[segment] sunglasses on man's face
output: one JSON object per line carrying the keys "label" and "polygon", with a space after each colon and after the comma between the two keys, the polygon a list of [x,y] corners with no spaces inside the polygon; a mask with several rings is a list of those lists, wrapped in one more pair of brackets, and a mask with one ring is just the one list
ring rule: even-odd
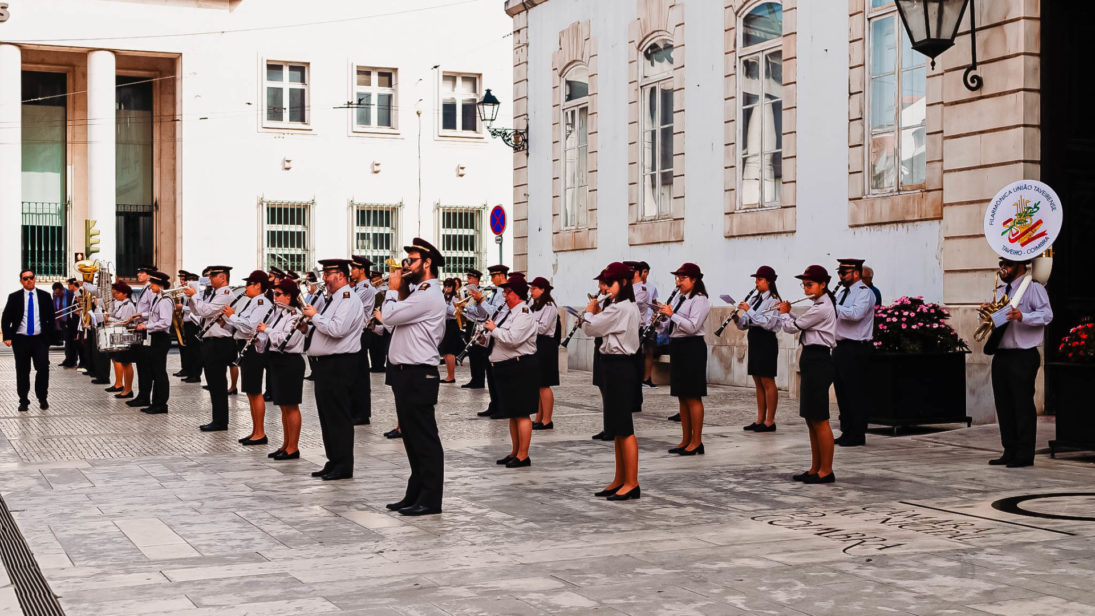
{"label": "sunglasses on man's face", "polygon": [[32,280],[36,279],[35,278],[35,276],[31,275],[33,276],[23,276],[22,275],[21,280],[25,281]]}

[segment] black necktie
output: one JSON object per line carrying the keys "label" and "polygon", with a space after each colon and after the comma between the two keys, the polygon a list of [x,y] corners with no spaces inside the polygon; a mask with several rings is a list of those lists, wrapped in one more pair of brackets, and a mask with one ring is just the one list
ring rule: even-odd
{"label": "black necktie", "polygon": [[758,309],[763,300],[762,296],[758,295],[757,295],[754,300],[752,307],[754,311]]}
{"label": "black necktie", "polygon": [[[313,326],[309,332],[306,338],[304,346],[304,350],[306,353],[310,346],[313,337],[315,332],[315,327]],[[326,301],[324,305],[322,310],[320,311],[320,315],[323,315],[329,307],[333,304],[334,300],[333,295],[330,300]],[[287,336],[286,343],[289,341]],[[288,335],[291,336],[292,332]],[[283,346],[284,349],[284,343]]]}
{"label": "black necktie", "polygon": [[1012,290],[1011,282],[1006,285],[1005,296],[1006,297],[1010,298]]}
{"label": "black necktie", "polygon": [[843,305],[846,298],[848,294],[850,289],[849,287],[845,287],[843,291],[839,300],[839,305]]}
{"label": "black necktie", "polygon": [[[510,311],[507,311],[500,320],[496,322],[496,329],[502,325],[511,313]],[[495,340],[492,336],[488,344],[487,349],[488,356],[492,352]]]}
{"label": "black necktie", "polygon": [[[676,314],[685,300],[685,296],[682,294],[678,300],[676,305],[673,309],[674,314]],[[668,330],[670,334],[674,331],[675,323],[671,321],[669,326],[669,330]]]}

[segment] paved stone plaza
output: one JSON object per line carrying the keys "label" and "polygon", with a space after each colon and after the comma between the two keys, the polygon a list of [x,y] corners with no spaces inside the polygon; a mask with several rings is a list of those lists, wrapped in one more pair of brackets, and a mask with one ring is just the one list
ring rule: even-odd
{"label": "paved stone plaza", "polygon": [[[639,614],[904,614],[1095,615],[1095,522],[1027,516],[995,510],[990,504],[1005,497],[1057,493],[1090,494],[1027,501],[1024,510],[1074,517],[1091,516],[1095,506],[1095,457],[1073,454],[1054,460],[1040,454],[1033,468],[1007,470],[985,465],[996,453],[995,425],[896,436],[870,434],[867,448],[837,449],[834,485],[801,485],[788,480],[808,462],[808,441],[793,402],[782,400],[778,433],[742,433],[755,414],[752,390],[712,386],[707,403],[706,456],[680,457],[664,453],[679,439],[679,427],[665,419],[677,409],[666,387],[645,391],[646,403],[638,424],[642,499],[615,504],[591,496],[612,478],[612,445],[588,438],[600,429],[599,399],[584,372],[571,372],[556,391],[555,431],[534,433],[531,468],[507,470],[494,464],[509,448],[506,422],[474,418],[486,405],[486,393],[444,385],[438,415],[446,451],[446,496],[443,515],[405,519],[383,507],[401,497],[408,470],[401,443],[382,438],[395,421],[391,393],[373,374],[374,424],[358,427],[355,478],[329,483],[308,477],[324,461],[310,382],[306,387],[301,460],[276,462],[265,457],[280,441],[279,413],[271,407],[266,423],[272,446],[243,448],[235,440],[250,433],[246,397],[233,396],[230,431],[202,435],[196,427],[210,418],[203,389],[173,379],[169,416],[146,416],[114,399],[74,371],[53,367],[49,411],[16,412],[13,358],[0,357],[0,482],[3,497],[66,615],[167,614]],[[20,613],[12,588],[5,577],[0,613]],[[1040,423],[1040,448],[1053,434],[1051,421]]]}

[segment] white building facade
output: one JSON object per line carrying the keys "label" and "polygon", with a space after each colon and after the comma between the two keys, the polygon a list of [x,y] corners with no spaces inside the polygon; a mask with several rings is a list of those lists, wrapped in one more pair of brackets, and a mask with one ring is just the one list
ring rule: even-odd
{"label": "white building facade", "polygon": [[[417,0],[391,5],[334,0],[304,5],[287,0],[187,0],[171,1],[60,0],[47,3],[14,0],[0,34],[0,272],[32,266],[47,280],[71,275],[74,253],[84,251],[84,219],[95,219],[101,232],[100,259],[112,261],[122,276],[132,275],[137,265],[151,261],[165,271],[222,263],[246,272],[255,267],[309,270],[319,258],[365,254],[378,261],[401,255],[401,247],[417,235],[434,242],[451,258],[448,274],[497,262],[500,252],[486,221],[491,207],[511,208],[510,149],[487,134],[474,106],[486,89],[512,82],[508,18],[489,0],[438,3]],[[504,103],[498,123],[508,122],[510,105]],[[513,251],[507,232],[502,254]]]}

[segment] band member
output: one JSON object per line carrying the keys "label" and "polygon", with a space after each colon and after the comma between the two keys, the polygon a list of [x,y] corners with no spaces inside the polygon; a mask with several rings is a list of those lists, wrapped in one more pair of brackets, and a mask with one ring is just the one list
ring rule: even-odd
{"label": "band member", "polygon": [[800,332],[801,355],[799,360],[800,376],[800,416],[805,419],[810,437],[812,460],[808,471],[793,476],[793,480],[813,484],[834,482],[833,463],[834,442],[829,420],[829,388],[835,378],[831,350],[836,345],[837,315],[834,296],[827,287],[830,280],[828,272],[819,265],[811,265],[797,278],[801,280],[806,295],[815,300],[806,312],[797,318],[790,314],[791,304],[785,301],[779,304],[781,327],[789,333]]}
{"label": "band member", "polygon": [[[473,334],[477,326],[485,321],[485,318],[480,316],[479,312],[472,309],[479,300],[475,300],[472,291],[479,292],[482,273],[474,268],[470,268],[465,271],[467,282],[465,289],[467,296],[472,298],[466,306],[463,314],[467,324],[465,334],[469,339]],[[487,357],[485,349],[478,345],[472,345],[468,352],[471,377],[470,381],[460,387],[467,389],[481,389],[485,387]]]}
{"label": "band member", "polygon": [[[371,385],[367,334],[364,326],[359,333],[359,345],[357,373],[358,377],[355,382],[355,393],[352,397],[352,417],[354,425],[368,425],[371,421]],[[371,260],[361,255],[351,256],[350,271],[350,279],[353,289],[362,304],[363,313],[368,321],[371,314],[375,307],[375,299],[376,291],[370,284],[368,278],[369,269],[373,264]]]}
{"label": "band member", "polygon": [[455,374],[456,356],[462,352],[465,345],[456,317],[458,306],[458,297],[457,290],[458,280],[454,278],[444,280],[443,293],[446,303],[446,330],[439,349],[446,366],[446,378],[440,382],[450,384],[455,382]]}
{"label": "band member", "polygon": [[202,342],[202,357],[212,408],[212,422],[199,426],[203,432],[228,430],[228,409],[226,369],[236,360],[236,349],[233,339],[233,331],[224,319],[224,308],[229,307],[234,309],[242,295],[234,300],[228,286],[231,266],[211,266],[208,270],[210,293],[208,300],[196,297],[197,291],[191,286],[183,291],[191,300],[191,311],[202,319],[202,328],[199,332]]}
{"label": "band member", "polygon": [[268,284],[270,287],[275,286],[280,283],[281,280],[286,277],[286,273],[282,270],[276,267],[271,267],[269,271],[268,278]]}
{"label": "band member", "polygon": [[[436,279],[444,261],[440,252],[425,240],[414,238],[412,245],[403,247],[407,253],[402,269],[390,273],[389,283],[393,291],[387,294],[382,308],[373,314],[387,327],[392,328],[386,382],[393,389],[398,421],[404,436],[403,440],[411,471],[404,497],[400,501],[386,505],[388,509],[397,511],[403,515],[415,516],[441,513],[443,493],[443,454],[434,411],[439,387],[438,348],[444,333],[446,313],[444,298]],[[403,288],[409,292],[404,298],[395,290]]]}
{"label": "band member", "polygon": [[[184,321],[184,333],[187,352],[184,359],[182,375],[184,383],[200,383],[202,371],[202,341],[199,335],[201,319],[190,310],[191,298],[183,294],[176,300],[182,305]],[[181,284],[185,282],[193,287],[199,280],[199,276],[190,272],[182,271],[178,280]]]}
{"label": "band member", "polygon": [[834,387],[840,412],[841,436],[834,442],[842,446],[864,446],[870,406],[870,393],[863,385],[864,376],[869,374],[870,360],[873,348],[874,308],[875,297],[873,291],[861,280],[863,259],[839,259],[838,274],[842,287],[836,296],[836,307],[838,318],[836,333],[836,347],[831,355],[835,372]]}
{"label": "band member", "polygon": [[[1032,466],[1034,461],[1036,430],[1036,410],[1034,399],[1037,373],[1041,362],[1038,350],[1044,340],[1044,327],[1052,321],[1053,314],[1044,285],[1032,280],[1017,305],[1008,311],[1006,324],[994,330],[986,343],[985,352],[992,355],[991,379],[1003,450],[1003,455],[988,462],[993,465],[1005,465],[1009,468]],[[1000,284],[995,292],[1013,297],[1028,267],[1028,263],[1001,259],[999,263]]]}
{"label": "band member", "polygon": [[252,425],[251,434],[238,440],[244,446],[266,444],[268,440],[264,430],[265,404],[263,393],[263,381],[266,359],[264,353],[267,337],[257,330],[257,326],[269,319],[276,309],[268,292],[270,287],[269,276],[262,270],[254,270],[243,280],[246,284],[244,295],[247,299],[238,312],[230,306],[224,310],[225,318],[234,331],[233,337],[237,348],[241,351],[238,362],[242,376],[242,388],[248,399]]}
{"label": "band member", "polygon": [[659,308],[659,313],[669,318],[662,325],[668,329],[670,340],[670,375],[671,395],[678,397],[682,431],[682,443],[668,451],[683,456],[703,454],[702,431],[704,419],[704,408],[702,398],[707,395],[706,377],[707,361],[707,349],[703,335],[705,322],[710,309],[710,304],[700,268],[694,263],[686,263],[673,272],[679,292],[673,306],[662,304]]}
{"label": "band member", "polygon": [[[632,286],[635,294],[635,300],[640,312],[640,347],[635,357],[637,369],[642,377],[644,373],[645,359],[642,347],[644,342],[645,325],[650,322],[643,319],[653,313],[653,307],[647,287],[642,282],[642,278],[639,261],[626,261],[623,263],[633,270]],[[640,387],[640,394],[633,412],[641,412],[643,402],[642,395],[642,387]]]}
{"label": "band member", "polygon": [[21,289],[10,294],[4,309],[2,319],[2,335],[4,344],[13,349],[16,362],[17,393],[19,398],[19,411],[27,411],[29,407],[30,369],[32,362],[36,373],[34,388],[41,410],[48,410],[49,361],[48,350],[56,337],[54,312],[50,294],[35,287],[36,274],[33,270],[25,269],[20,272]]}
{"label": "band member", "polygon": [[778,359],[778,346],[776,332],[780,327],[780,320],[775,308],[781,301],[775,282],[777,278],[775,270],[764,264],[752,276],[755,280],[755,287],[737,307],[740,314],[735,314],[733,318],[738,329],[747,331],[748,353],[748,374],[753,377],[756,390],[757,406],[757,420],[743,428],[747,431],[767,432],[776,431],[775,417],[778,401],[778,392],[775,381]]}
{"label": "band member", "polygon": [[354,463],[354,434],[352,412],[352,400],[355,382],[359,376],[357,370],[362,330],[367,322],[361,302],[349,285],[349,259],[327,259],[320,261],[329,298],[320,312],[313,306],[304,306],[303,315],[311,319],[312,327],[305,341],[305,351],[315,359],[315,397],[327,461],[322,469],[311,474],[326,481],[352,478]]}
{"label": "band member", "polygon": [[[134,377],[133,359],[136,351],[132,348],[121,351],[114,351],[109,354],[113,365],[115,378],[112,387],[106,389],[107,392],[120,392],[115,394],[115,398],[124,399],[133,398],[132,386]],[[132,288],[122,280],[112,284],[112,293],[114,300],[113,312],[106,318],[106,323],[116,325],[130,322],[136,313],[136,306],[132,299]]]}
{"label": "band member", "polygon": [[[653,305],[658,299],[658,290],[654,284],[649,281],[650,267],[648,263],[640,260],[636,266],[641,277],[641,281],[645,287],[650,307],[641,313],[644,323],[649,323],[654,313]],[[653,361],[657,344],[656,338],[641,340],[644,362],[643,387],[650,388],[656,387],[652,380]]]}
{"label": "band member", "polygon": [[638,446],[634,431],[632,415],[641,387],[640,374],[636,369],[634,357],[639,347],[639,310],[634,300],[631,268],[619,262],[613,262],[596,278],[606,285],[609,296],[603,309],[595,298],[588,303],[584,317],[583,332],[590,337],[603,337],[603,343],[598,351],[600,364],[600,380],[603,391],[605,432],[613,436],[616,462],[615,475],[608,487],[594,494],[615,501],[641,498],[641,491],[638,482]]}
{"label": "band member", "polygon": [[[379,324],[374,323],[374,327],[370,330],[369,335],[370,372],[377,373],[386,373],[385,364],[391,337],[390,331]],[[373,269],[369,274],[371,283],[376,291],[376,301],[381,302],[386,295],[388,284],[381,272]],[[370,308],[369,312],[371,315],[374,310]]]}
{"label": "band member", "polygon": [[[132,360],[136,370],[137,392],[135,398],[126,402],[127,406],[134,407],[150,407],[153,382],[150,364],[150,347],[143,345],[135,345],[132,349]],[[136,296],[136,322],[146,322],[149,317],[149,312],[153,297],[145,292],[149,289],[149,280],[150,274],[158,270],[154,265],[139,266],[136,273],[137,281],[142,287],[133,291]]]}
{"label": "band member", "polygon": [[55,319],[55,326],[60,339],[64,344],[65,359],[58,365],[67,368],[72,368],[76,367],[75,322],[80,317],[78,313],[67,310],[74,302],[76,294],[75,279],[71,277],[64,286],[58,282],[53,284],[53,295]]}
{"label": "band member", "polygon": [[529,415],[535,413],[539,404],[539,370],[537,358],[537,321],[526,304],[529,286],[523,276],[511,275],[497,290],[504,298],[506,308],[496,313],[497,319],[488,319],[484,325],[490,364],[493,371],[498,395],[498,407],[502,415],[508,418],[511,441],[511,453],[496,462],[510,468],[526,467],[532,465],[529,453],[532,425]]}
{"label": "band member", "polygon": [[[493,318],[505,303],[503,294],[498,291],[498,287],[506,282],[509,270],[508,266],[498,264],[488,268],[492,284],[495,288],[494,293],[487,299],[479,289],[469,289],[468,292],[476,302],[465,309],[465,314],[472,313],[475,318],[484,322],[488,319]],[[498,407],[497,384],[494,378],[492,368],[488,360],[485,367],[487,387],[490,400],[487,409],[478,413],[479,417],[489,417],[493,419],[500,419],[505,418]]]}
{"label": "band member", "polygon": [[[256,331],[268,336],[268,373],[271,384],[272,402],[282,409],[283,441],[282,446],[267,456],[275,460],[299,459],[300,455],[298,445],[302,422],[299,407],[302,397],[305,363],[303,356],[307,326],[301,324],[302,318],[299,311],[303,308],[300,297],[299,286],[291,281],[282,280],[272,291],[274,301],[280,308],[269,324],[263,322],[256,325]],[[295,308],[299,312],[293,313],[285,308]]]}
{"label": "band member", "polygon": [[[307,290],[302,301],[304,305],[313,305],[317,310],[321,310],[325,300],[324,295],[321,289],[323,283],[317,277],[315,273],[311,271],[306,274],[305,278],[307,286]],[[304,357],[308,365],[309,372],[304,380],[314,381],[314,360],[305,353]],[[375,357],[373,363],[375,367]]]}
{"label": "band member", "polygon": [[559,349],[561,334],[561,325],[557,307],[551,294],[552,286],[544,277],[537,277],[530,284],[531,301],[530,306],[537,323],[537,357],[539,369],[539,403],[536,418],[532,426],[533,430],[553,429],[552,417],[554,402],[554,396],[551,387],[559,385]]}
{"label": "band member", "polygon": [[[597,336],[594,340],[594,347],[591,376],[593,384],[598,387],[601,396],[603,417],[607,417],[605,413],[609,406],[606,400],[606,391],[602,380],[603,374],[600,361],[601,355],[600,350],[603,343],[603,337]],[[603,420],[602,430],[592,436],[592,440],[611,441],[615,440],[609,430],[607,421]],[[597,278],[598,290],[597,297],[608,297],[608,286],[603,279],[604,269]],[[607,304],[601,304],[603,308]]]}
{"label": "band member", "polygon": [[[174,301],[176,310],[181,310],[183,317],[182,343],[179,348],[180,370],[171,375],[182,379],[187,377],[187,368],[192,358],[194,349],[189,346],[189,337],[186,330],[186,323],[190,321],[191,316],[187,305],[188,299],[184,296],[178,296]],[[186,284],[188,280],[188,272],[182,268],[177,271],[177,280],[180,285]]]}
{"label": "band member", "polygon": [[149,274],[149,284],[144,293],[151,297],[147,321],[138,324],[136,329],[147,332],[150,339],[147,356],[147,364],[152,382],[152,395],[149,407],[140,410],[148,414],[160,414],[167,413],[170,388],[166,362],[171,343],[171,330],[173,322],[174,302],[162,295],[163,290],[169,286],[170,277],[164,272],[154,271]]}

